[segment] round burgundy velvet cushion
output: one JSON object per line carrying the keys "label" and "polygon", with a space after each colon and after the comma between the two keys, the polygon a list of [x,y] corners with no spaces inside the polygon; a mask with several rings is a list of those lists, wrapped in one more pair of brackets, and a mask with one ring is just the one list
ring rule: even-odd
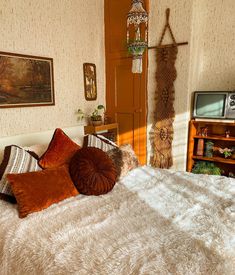
{"label": "round burgundy velvet cushion", "polygon": [[110,191],[114,187],[117,175],[116,170],[114,164],[107,154],[101,150],[97,148],[91,147],[87,147],[79,150],[73,157],[70,163],[70,174],[74,184],[79,192],[86,195],[99,195],[104,194]]}

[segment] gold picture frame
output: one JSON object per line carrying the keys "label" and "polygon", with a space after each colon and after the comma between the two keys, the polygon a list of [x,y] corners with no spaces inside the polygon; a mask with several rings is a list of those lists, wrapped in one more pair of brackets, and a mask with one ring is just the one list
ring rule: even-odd
{"label": "gold picture frame", "polygon": [[51,58],[27,55],[12,53],[0,52],[0,108],[28,107],[37,106],[42,106],[55,105],[54,90],[53,59]]}
{"label": "gold picture frame", "polygon": [[84,89],[85,99],[88,101],[96,100],[97,98],[97,91],[96,72],[96,65],[92,63],[85,63],[83,64],[84,82]]}

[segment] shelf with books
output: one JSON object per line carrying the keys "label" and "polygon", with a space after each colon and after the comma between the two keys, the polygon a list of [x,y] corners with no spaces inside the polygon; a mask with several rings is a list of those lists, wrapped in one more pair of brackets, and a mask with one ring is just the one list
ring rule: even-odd
{"label": "shelf with books", "polygon": [[[194,166],[196,162],[203,161],[213,163],[221,169],[223,175],[228,175],[235,172],[235,123],[216,122],[206,121],[201,121],[191,120],[189,123],[188,148],[187,161],[187,171],[192,172]],[[207,146],[211,146],[211,153],[209,156],[207,153]],[[225,150],[232,152],[228,155],[221,153]]]}

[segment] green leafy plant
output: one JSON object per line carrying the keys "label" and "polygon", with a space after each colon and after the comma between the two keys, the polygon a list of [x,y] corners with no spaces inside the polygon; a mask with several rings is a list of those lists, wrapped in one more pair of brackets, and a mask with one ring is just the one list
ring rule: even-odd
{"label": "green leafy plant", "polygon": [[85,116],[84,112],[80,109],[78,109],[76,113],[77,113],[78,117],[78,121],[79,121],[83,120]]}
{"label": "green leafy plant", "polygon": [[128,53],[132,55],[142,55],[147,47],[147,43],[143,40],[137,40],[139,41],[134,41],[130,42],[127,46],[128,49]]}
{"label": "green leafy plant", "polygon": [[196,162],[192,170],[192,173],[199,174],[218,175],[221,175],[221,169],[218,167],[213,163],[203,161],[199,161],[197,162]]}
{"label": "green leafy plant", "polygon": [[99,111],[104,110],[105,113],[105,109],[104,105],[98,105],[95,109],[90,116],[90,119],[93,121],[102,121],[102,116],[99,112]]}
{"label": "green leafy plant", "polygon": [[92,121],[101,121],[102,120],[102,116],[100,115],[99,114],[97,109],[95,109],[92,113],[90,117]]}
{"label": "green leafy plant", "polygon": [[231,156],[233,152],[233,149],[225,148],[224,149],[220,148],[219,147],[219,152],[224,155],[225,158],[227,158]]}
{"label": "green leafy plant", "polygon": [[104,110],[105,113],[105,106],[103,105],[98,105],[97,108],[99,110]]}

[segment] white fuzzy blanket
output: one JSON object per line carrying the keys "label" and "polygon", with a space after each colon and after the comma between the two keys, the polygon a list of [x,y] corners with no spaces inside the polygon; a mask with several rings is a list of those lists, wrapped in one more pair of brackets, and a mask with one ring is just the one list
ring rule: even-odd
{"label": "white fuzzy blanket", "polygon": [[164,170],[150,168],[145,166],[135,169],[119,183],[115,187],[109,194],[97,197],[87,197],[80,195],[57,204],[39,213],[32,214],[23,220],[19,219],[16,207],[0,201],[0,275],[26,275],[49,274],[53,275],[68,274],[154,274],[206,274],[235,274],[235,219],[233,209],[235,205],[235,180],[221,177],[200,176],[184,173],[176,173]]}

